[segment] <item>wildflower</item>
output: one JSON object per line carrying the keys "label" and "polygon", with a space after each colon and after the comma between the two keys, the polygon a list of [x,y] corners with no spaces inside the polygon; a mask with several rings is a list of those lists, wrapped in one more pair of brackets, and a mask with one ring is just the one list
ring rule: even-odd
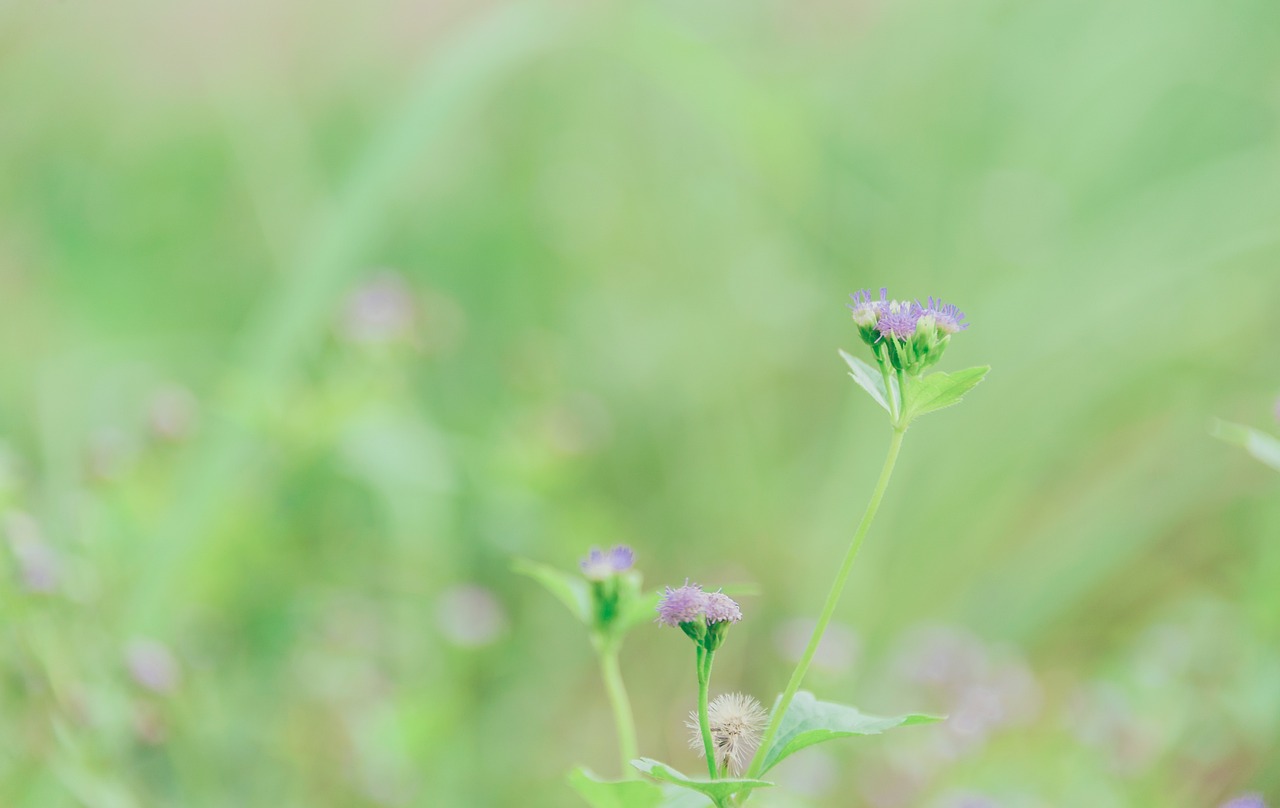
{"label": "wildflower", "polygon": [[1253,793],[1239,796],[1228,801],[1222,804],[1219,808],[1266,808],[1266,803],[1260,794]]}
{"label": "wildflower", "polygon": [[699,585],[687,583],[683,586],[674,590],[668,586],[657,607],[659,623],[673,627],[681,627],[685,624],[698,622],[703,615],[707,604],[707,595]]}
{"label": "wildflower", "polygon": [[700,586],[687,584],[674,590],[669,587],[658,605],[658,621],[665,625],[679,628],[688,636],[707,650],[715,651],[722,645],[729,626],[742,619],[740,607],[736,602],[721,592],[705,593]]}
{"label": "wildflower", "polygon": [[607,553],[598,548],[593,547],[586,558],[580,560],[580,567],[585,577],[593,581],[602,581],[631,569],[634,562],[634,555],[631,547],[620,545],[615,547]]}
{"label": "wildflower", "polygon": [[938,330],[949,335],[968,328],[970,324],[963,322],[966,315],[953,304],[945,304],[940,300],[929,296],[927,306],[921,306],[917,300],[916,305],[920,310],[922,316],[931,316]]}
{"label": "wildflower", "polygon": [[706,619],[709,624],[724,622],[738,622],[743,618],[739,605],[733,600],[718,590],[718,592],[706,593],[705,612]]}
{"label": "wildflower", "polygon": [[[718,770],[728,768],[734,775],[739,774],[747,768],[760,743],[762,733],[768,721],[768,715],[756,699],[742,693],[728,693],[716,697],[708,706],[708,722]],[[691,731],[690,747],[705,751],[696,712],[691,712],[686,725]]]}
{"label": "wildflower", "polygon": [[877,326],[881,315],[888,306],[887,295],[887,289],[881,288],[879,301],[873,298],[869,290],[861,290],[851,295],[853,301],[849,306],[854,323],[858,326],[862,338],[868,345],[872,345],[881,338]]}
{"label": "wildflower", "polygon": [[882,337],[895,337],[900,340],[908,340],[915,335],[918,321],[922,313],[922,309],[918,305],[901,301],[891,301],[884,309],[877,323],[877,330]]}

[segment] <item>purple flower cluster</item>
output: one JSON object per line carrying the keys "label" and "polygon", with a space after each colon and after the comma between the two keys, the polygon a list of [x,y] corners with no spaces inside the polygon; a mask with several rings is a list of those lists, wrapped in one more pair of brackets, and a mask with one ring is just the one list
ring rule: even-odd
{"label": "purple flower cluster", "polygon": [[580,567],[585,577],[594,581],[602,581],[631,569],[634,562],[634,554],[630,547],[623,545],[618,545],[608,552],[593,547],[586,558],[580,561]]}
{"label": "purple flower cluster", "polygon": [[852,302],[849,306],[853,320],[861,328],[876,329],[881,336],[892,336],[900,340],[906,340],[915,335],[922,319],[926,321],[943,333],[949,335],[968,328],[964,313],[953,304],[946,304],[940,299],[928,298],[928,302],[888,300],[887,289],[882,288],[877,300],[869,290],[861,290],[851,295]]}
{"label": "purple flower cluster", "polygon": [[678,627],[684,623],[692,623],[702,618],[709,624],[725,622],[736,622],[742,619],[740,607],[736,602],[721,592],[704,592],[700,585],[687,583],[675,590],[668,586],[657,607],[659,623],[673,627]]}

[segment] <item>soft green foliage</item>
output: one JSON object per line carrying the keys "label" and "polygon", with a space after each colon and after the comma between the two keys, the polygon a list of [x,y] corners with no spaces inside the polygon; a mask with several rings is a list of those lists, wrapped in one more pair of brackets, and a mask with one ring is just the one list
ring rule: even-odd
{"label": "soft green foliage", "polygon": [[[1247,790],[1280,795],[1280,495],[1280,474],[1205,433],[1212,415],[1275,433],[1271,412],[1280,384],[1275,303],[1280,297],[1279,4],[1265,0],[900,0],[878,3],[287,3],[115,1],[0,3],[0,302],[0,806],[427,806],[564,808],[578,799],[560,775],[577,762],[616,776],[612,718],[593,650],[561,603],[509,569],[514,556],[570,571],[591,544],[632,543],[651,582],[733,578],[760,584],[716,663],[716,682],[757,696],[776,693],[791,666],[793,621],[812,617],[884,452],[885,420],[846,379],[832,352],[864,348],[843,304],[860,287],[954,299],[973,324],[948,345],[941,370],[990,363],[996,370],[962,406],[917,423],[835,619],[853,649],[814,666],[807,688],[886,714],[907,708],[953,714],[969,692],[999,695],[1004,716],[959,739],[951,721],[810,750],[831,775],[805,804],[847,808],[903,783],[902,760],[932,764],[901,804],[932,807],[971,791],[1004,805],[1207,808]],[[643,752],[692,773],[702,764],[684,737],[692,665],[670,637],[640,621],[620,652]],[[416,314],[402,339],[353,341],[343,323],[351,294],[389,270],[405,284]],[[180,671],[172,690],[154,691],[132,678],[126,654],[139,638],[165,644]],[[903,675],[923,644],[953,662],[936,682]],[[193,417],[176,416],[156,395],[175,386],[192,398]],[[782,800],[790,758],[757,804]],[[56,587],[31,590],[51,556]]]}
{"label": "soft green foliage", "polygon": [[569,783],[592,808],[659,808],[664,802],[662,789],[656,784],[649,781],[636,780],[626,781],[607,781],[598,777],[588,769],[580,767],[570,772]]}
{"label": "soft green foliage", "polygon": [[892,395],[886,392],[884,377],[881,373],[866,362],[849,354],[842,349],[838,352],[850,368],[850,376],[864,390],[888,413],[892,412],[889,402],[891,395],[895,398],[898,394],[896,380],[890,377],[890,384],[893,389]]}
{"label": "soft green foliage", "polygon": [[713,805],[712,801],[700,792],[671,784],[663,786],[647,780],[609,781],[600,778],[588,769],[580,767],[571,772],[568,779],[570,785],[593,808],[702,808]]}
{"label": "soft green foliage", "polygon": [[983,380],[990,368],[985,365],[952,373],[936,372],[922,376],[918,381],[911,383],[906,396],[906,406],[903,415],[903,424],[908,424],[922,415],[948,407],[960,402],[965,394]]}
{"label": "soft green foliage", "polygon": [[1214,425],[1214,435],[1227,442],[1243,447],[1248,453],[1261,462],[1280,471],[1280,439],[1260,430],[1238,424],[1216,421]]}
{"label": "soft green foliage", "polygon": [[647,758],[642,758],[632,762],[636,769],[655,779],[703,794],[718,804],[741,791],[774,786],[772,782],[755,779],[724,778],[716,780],[702,780],[691,778],[663,763]]}
{"label": "soft green foliage", "polygon": [[525,559],[516,559],[512,565],[514,571],[537,581],[550,593],[564,604],[575,617],[584,624],[590,626],[593,620],[590,587],[588,583],[582,576],[560,570],[548,565]]}
{"label": "soft green foliage", "polygon": [[896,727],[932,723],[943,719],[935,716],[911,714],[890,717],[881,717],[864,714],[855,708],[835,703],[819,701],[809,692],[802,691],[797,693],[783,718],[777,738],[766,754],[762,771],[766,772],[789,756],[807,747],[830,740],[858,735],[876,735]]}

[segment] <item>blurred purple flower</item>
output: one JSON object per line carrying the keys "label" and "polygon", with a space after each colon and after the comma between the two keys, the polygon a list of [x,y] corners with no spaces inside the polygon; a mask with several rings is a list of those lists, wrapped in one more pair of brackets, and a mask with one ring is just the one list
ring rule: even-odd
{"label": "blurred purple flower", "polygon": [[705,594],[705,615],[708,623],[729,622],[738,622],[743,618],[739,605],[732,599],[720,591]]}
{"label": "blurred purple flower", "polygon": [[148,424],[151,431],[158,438],[169,441],[179,441],[189,436],[194,430],[197,421],[198,403],[194,395],[186,388],[176,385],[170,385],[157,390],[152,396],[148,405]]}
{"label": "blurred purple flower", "polygon": [[694,622],[703,616],[708,604],[708,596],[698,584],[687,584],[675,590],[668,586],[657,607],[659,622],[667,626],[678,627],[683,623]]}
{"label": "blurred purple flower", "polygon": [[883,309],[877,324],[877,328],[882,336],[892,336],[903,341],[909,339],[915,334],[917,322],[923,311],[918,304],[896,301],[892,301]]}
{"label": "blurred purple flower", "polygon": [[591,548],[587,557],[579,562],[584,576],[590,580],[599,581],[607,579],[617,574],[625,572],[632,567],[634,560],[634,555],[631,547],[620,545],[615,547],[607,553],[598,548]]}
{"label": "blurred purple flower", "polygon": [[38,523],[29,515],[21,512],[12,512],[5,518],[5,528],[11,549],[17,562],[20,577],[25,588],[30,592],[48,594],[57,590],[60,584],[62,566],[57,553],[44,540]]}
{"label": "blurred purple flower", "polygon": [[448,589],[439,596],[437,604],[437,622],[442,633],[453,643],[462,647],[479,647],[492,643],[506,630],[507,620],[505,611],[496,596],[487,588],[471,584],[463,584]]}
{"label": "blurred purple flower", "polygon": [[368,345],[379,345],[405,340],[412,340],[418,321],[418,307],[407,284],[400,276],[388,272],[371,278],[351,293],[346,302],[339,326],[340,333],[349,342]]}
{"label": "blurred purple flower", "polygon": [[1253,793],[1239,796],[1221,804],[1220,808],[1267,808],[1266,804],[1261,794]]}
{"label": "blurred purple flower", "polygon": [[968,328],[970,324],[963,322],[966,315],[953,304],[944,304],[941,299],[929,297],[927,305],[923,306],[917,301],[916,307],[921,316],[933,316],[938,329],[948,334],[952,334]]}
{"label": "blurred purple flower", "polygon": [[157,693],[170,693],[177,687],[179,673],[178,663],[166,646],[158,642],[150,640],[138,639],[129,643],[125,653],[127,666],[131,676],[138,685]]}

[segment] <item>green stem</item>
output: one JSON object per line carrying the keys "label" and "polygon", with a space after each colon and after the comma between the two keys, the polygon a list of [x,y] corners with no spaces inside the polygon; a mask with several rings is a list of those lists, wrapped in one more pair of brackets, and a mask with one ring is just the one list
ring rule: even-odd
{"label": "green stem", "polygon": [[697,667],[699,687],[698,714],[699,723],[710,779],[714,780],[718,779],[714,747],[709,727],[708,702],[709,683],[712,663],[714,652],[705,649],[699,645],[697,653]]}
{"label": "green stem", "polygon": [[870,500],[835,578],[812,635],[783,693],[774,709],[765,736],[754,757],[746,777],[754,779],[760,776],[766,755],[772,746],[780,727],[782,719],[801,685],[835,610],[860,548],[866,536],[886,490],[901,447],[905,429],[895,427],[883,468]]}
{"label": "green stem", "polygon": [[602,676],[614,715],[619,751],[621,759],[621,776],[625,779],[634,779],[637,775],[630,763],[638,757],[636,733],[632,711],[621,675],[618,660],[618,651],[615,646],[598,650]]}
{"label": "green stem", "polygon": [[887,349],[882,341],[877,350],[878,364],[880,368],[885,388],[886,396],[889,402],[891,423],[897,424],[901,407],[897,396],[894,392],[894,386],[891,380],[890,368],[891,364],[887,354]]}

